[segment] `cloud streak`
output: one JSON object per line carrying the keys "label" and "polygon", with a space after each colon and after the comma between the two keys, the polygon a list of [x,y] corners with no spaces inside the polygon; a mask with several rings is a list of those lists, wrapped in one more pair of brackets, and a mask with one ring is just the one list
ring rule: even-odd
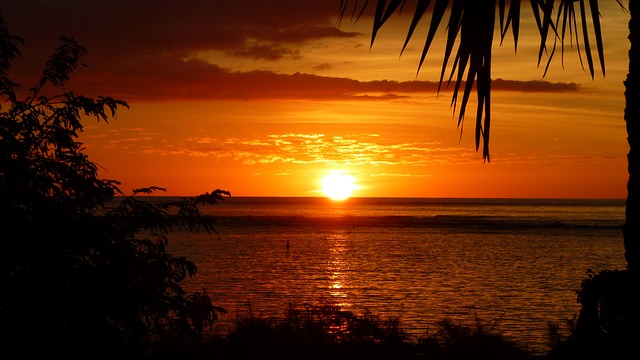
{"label": "cloud streak", "polygon": [[112,148],[125,148],[131,151],[141,151],[148,154],[167,156],[176,155],[198,157],[210,157],[222,160],[229,160],[248,165],[290,164],[295,165],[366,166],[383,167],[408,166],[412,167],[464,161],[469,161],[468,156],[451,156],[458,153],[468,153],[468,149],[456,148],[447,148],[436,142],[395,142],[380,138],[378,134],[355,134],[339,136],[332,136],[319,133],[285,133],[269,135],[263,138],[225,138],[193,137],[171,144],[150,146],[149,139],[142,136],[131,136],[127,134],[120,139],[112,139],[106,146]]}
{"label": "cloud streak", "polygon": [[[402,82],[386,80],[362,81],[341,77],[329,77],[306,73],[281,74],[271,71],[259,70],[244,72],[233,71],[201,60],[192,59],[187,61],[177,60],[171,57],[163,57],[150,64],[133,64],[116,74],[102,74],[83,71],[73,81],[72,85],[89,94],[108,94],[129,101],[198,100],[397,100],[420,94],[436,95],[439,83],[433,81],[406,81]],[[580,86],[574,83],[555,83],[543,81],[520,81],[496,79],[493,84],[493,91],[546,92],[579,92]],[[445,85],[442,92],[448,92]]]}

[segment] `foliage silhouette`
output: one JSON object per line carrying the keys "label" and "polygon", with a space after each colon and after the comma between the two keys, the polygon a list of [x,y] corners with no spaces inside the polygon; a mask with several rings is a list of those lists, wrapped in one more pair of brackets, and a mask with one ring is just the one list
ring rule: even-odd
{"label": "foliage silhouette", "polygon": [[143,355],[151,342],[164,334],[187,328],[197,336],[203,326],[214,320],[211,315],[224,310],[211,306],[200,310],[199,320],[194,321],[193,305],[210,302],[208,297],[193,298],[186,295],[180,284],[182,280],[196,274],[196,266],[190,260],[167,253],[167,234],[171,231],[215,231],[213,220],[200,215],[199,206],[214,204],[230,194],[222,189],[178,201],[154,203],[137,198],[137,194],[150,194],[164,189],[153,187],[134,190],[132,195],[126,196],[119,190],[117,181],[99,178],[96,164],[89,160],[78,137],[83,130],[82,119],[92,117],[105,122],[116,116],[117,110],[128,107],[126,102],[108,97],[89,98],[65,90],[65,86],[87,50],[68,37],[61,38],[61,44],[49,58],[36,85],[25,91],[8,76],[12,61],[20,55],[19,47],[24,41],[10,33],[0,13],[0,94],[3,102],[0,106],[0,219],[3,232],[0,259],[2,294],[0,298],[0,325],[4,334],[2,338],[3,358],[33,358],[48,359],[71,358],[112,358],[116,356]]}
{"label": "foliage silhouette", "polygon": [[437,331],[418,341],[421,346],[431,359],[493,359],[497,360],[504,359],[529,359],[533,357],[532,353],[527,349],[516,342],[501,334],[497,329],[497,322],[485,322],[476,317],[474,325],[451,321],[448,317],[437,323]]}
{"label": "foliage silhouette", "polygon": [[640,296],[635,286],[640,280],[637,272],[620,270],[604,270],[598,273],[588,270],[586,279],[582,281],[581,288],[578,292],[578,300],[581,304],[581,311],[572,330],[572,335],[564,341],[558,342],[548,355],[548,359],[572,359],[576,358],[589,359],[634,359],[640,357],[640,348],[636,342],[640,336]]}
{"label": "foliage silhouette", "polygon": [[288,304],[284,318],[264,318],[254,315],[250,308],[248,316],[236,319],[236,325],[229,335],[226,346],[234,350],[232,353],[239,357],[253,358],[265,354],[270,354],[275,358],[312,358],[319,359],[332,358],[362,358],[366,353],[366,358],[393,358],[406,352],[409,346],[408,337],[400,326],[399,318],[392,317],[385,319],[369,312],[361,314],[341,309],[338,305],[322,300],[320,304],[301,307],[293,303]]}
{"label": "foliage silhouette", "polygon": [[300,306],[290,302],[283,317],[262,317],[253,313],[250,307],[247,315],[238,318],[228,337],[212,337],[187,347],[179,343],[162,343],[154,354],[153,360],[181,358],[186,359],[199,359],[214,354],[219,359],[257,358],[262,359],[386,359],[426,359],[443,360],[472,359],[498,359],[522,360],[539,358],[526,348],[511,340],[496,330],[496,323],[489,323],[476,319],[474,324],[456,323],[446,318],[436,324],[433,333],[418,337],[408,336],[401,326],[401,320],[396,317],[383,318],[365,310],[363,314],[345,310],[332,303],[320,300],[319,304]]}

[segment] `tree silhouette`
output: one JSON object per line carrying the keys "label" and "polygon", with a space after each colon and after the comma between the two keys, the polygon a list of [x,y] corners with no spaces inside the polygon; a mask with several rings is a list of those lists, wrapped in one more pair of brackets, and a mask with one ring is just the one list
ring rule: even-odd
{"label": "tree silhouette", "polygon": [[[119,190],[117,181],[99,178],[96,164],[89,160],[77,135],[84,129],[81,120],[90,117],[107,122],[116,116],[117,110],[129,107],[126,102],[108,97],[89,98],[65,90],[65,86],[87,50],[68,37],[61,38],[61,43],[46,63],[39,81],[26,91],[9,77],[9,70],[23,40],[10,34],[0,12],[0,187],[0,224],[2,231],[0,257],[0,323],[3,358],[32,359],[90,358],[95,359],[140,355],[149,349],[151,341],[175,329],[190,330],[197,335],[203,325],[190,320],[189,310],[196,301],[201,306],[209,297],[192,298],[186,295],[180,284],[181,280],[196,274],[196,266],[190,260],[167,253],[167,234],[171,231],[214,231],[213,219],[200,215],[199,206],[214,204],[230,193],[220,190],[177,201],[156,202],[144,201],[135,196],[164,190],[155,186],[133,190],[133,194],[115,199],[114,195],[125,195]],[[221,312],[220,308],[210,306],[204,312]],[[213,321],[207,314],[199,315]]]}

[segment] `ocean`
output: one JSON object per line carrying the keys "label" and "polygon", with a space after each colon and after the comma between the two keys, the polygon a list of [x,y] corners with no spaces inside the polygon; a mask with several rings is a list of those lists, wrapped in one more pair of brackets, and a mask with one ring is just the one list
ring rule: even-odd
{"label": "ocean", "polygon": [[624,200],[491,199],[371,198],[353,198],[340,202],[319,198],[229,197],[214,206],[203,208],[202,213],[216,217],[217,233],[172,233],[169,238],[169,251],[175,255],[185,256],[198,266],[198,274],[182,284],[189,291],[206,291],[216,305],[224,307],[230,313],[219,320],[215,331],[224,333],[235,320],[251,311],[254,316],[281,317],[289,303],[301,307],[329,302],[360,315],[367,311],[385,318],[399,316],[402,328],[413,336],[424,336],[437,330],[435,324],[444,319],[470,324],[480,321],[537,352],[548,351],[548,323],[556,323],[566,332],[567,324],[579,311],[576,294],[587,270],[622,269],[626,267],[621,229],[624,222]]}

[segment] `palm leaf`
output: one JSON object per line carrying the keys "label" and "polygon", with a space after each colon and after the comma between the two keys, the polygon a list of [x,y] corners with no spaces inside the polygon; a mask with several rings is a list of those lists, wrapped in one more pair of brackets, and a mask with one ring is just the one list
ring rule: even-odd
{"label": "palm leaf", "polygon": [[[406,1],[407,0],[391,0],[388,5],[387,5],[381,20],[382,23],[386,22],[390,17],[397,9],[400,13]],[[386,2],[383,0],[379,0],[379,2]]]}
{"label": "palm leaf", "polygon": [[[438,89],[438,94],[440,91],[446,69],[446,66],[449,60],[451,54],[461,26],[462,18],[463,11],[464,9],[462,1],[456,1],[454,0],[447,28],[448,30],[447,39],[441,72]],[[450,82],[454,72],[455,68],[456,61],[454,61],[454,64],[449,81]]]}
{"label": "palm leaf", "polygon": [[[365,0],[365,2],[361,8],[361,9],[357,17],[356,16],[354,20],[355,13],[358,7],[358,1],[356,0],[354,2],[353,10],[351,16],[351,20],[357,22],[361,17],[368,4],[369,0]],[[349,1],[347,0],[341,0],[337,25],[339,27],[341,24],[342,19],[343,19],[346,12]]]}
{"label": "palm leaf", "polygon": [[595,0],[589,0],[591,13],[594,31],[596,39],[597,50],[599,56],[600,64],[604,77],[606,70],[605,72],[604,52],[604,48],[601,30],[600,15],[598,6],[598,2]]}
{"label": "palm leaf", "polygon": [[402,9],[407,0],[391,0],[388,5],[386,0],[378,0],[374,17],[374,21],[371,42],[372,47],[378,31],[382,26],[390,17],[394,13],[399,9]]}
{"label": "palm leaf", "polygon": [[[410,24],[405,41],[400,53],[402,55],[417,26],[419,22],[427,10],[432,0],[418,0],[415,11],[414,10],[414,15]],[[431,43],[428,39],[426,43]],[[428,49],[428,45],[424,47]],[[431,26],[433,28],[433,22]]]}
{"label": "palm leaf", "polygon": [[505,37],[510,25],[511,27],[514,40],[514,50],[517,51],[518,40],[519,36],[520,18],[520,8],[521,0],[513,0],[510,2],[509,9],[506,19],[505,18],[505,0],[500,0],[500,12],[501,46]]}
{"label": "palm leaf", "polygon": [[[538,64],[539,66],[544,52],[546,54],[546,46],[549,30],[553,30],[555,33],[555,27],[552,18],[554,0],[530,0],[536,21],[541,39],[538,54]],[[542,19],[540,16],[540,11],[542,11]],[[552,59],[549,56],[549,61]]]}
{"label": "palm leaf", "polygon": [[417,71],[419,72],[426,57],[428,50],[430,47],[442,20],[449,2],[448,0],[436,0],[427,37],[421,56]]}
{"label": "palm leaf", "polygon": [[584,2],[584,0],[579,0],[580,8],[580,12],[582,25],[583,39],[584,37],[585,55],[586,55],[590,72],[592,78],[594,78],[594,66],[588,34],[587,21],[586,16],[586,12]]}
{"label": "palm leaf", "polygon": [[386,0],[378,0],[374,16],[373,28],[372,33],[371,42],[370,47],[371,45],[372,47],[376,37],[378,31],[384,23],[383,17],[386,4]]}

